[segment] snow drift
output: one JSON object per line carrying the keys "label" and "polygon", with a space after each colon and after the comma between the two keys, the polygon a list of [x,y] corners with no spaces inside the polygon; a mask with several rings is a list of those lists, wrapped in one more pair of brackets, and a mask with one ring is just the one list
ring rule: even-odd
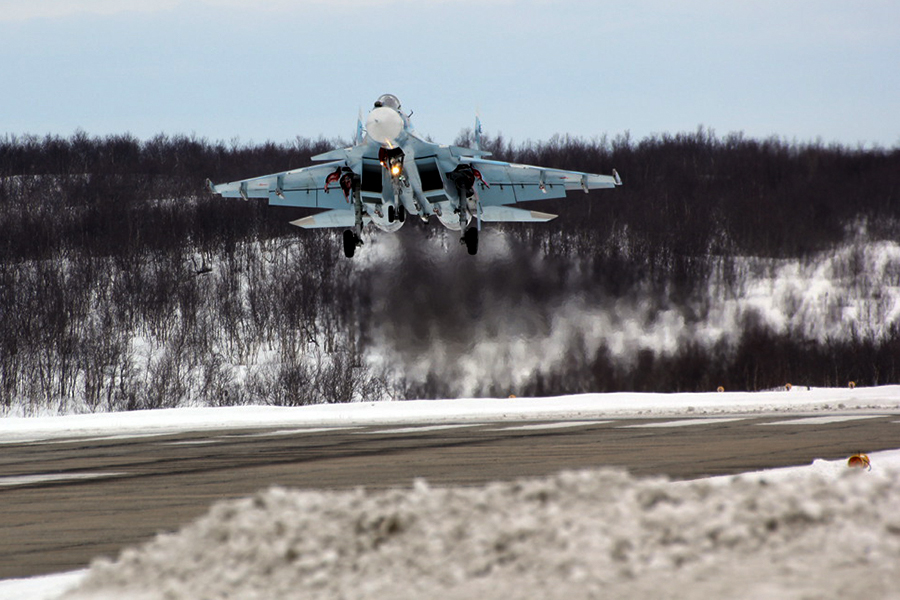
{"label": "snow drift", "polygon": [[749,476],[675,483],[662,479],[639,479],[617,470],[566,472],[549,478],[499,483],[473,488],[433,488],[420,480],[410,489],[333,492],[268,489],[248,499],[216,503],[207,515],[176,533],[163,535],[141,547],[124,551],[117,561],[97,560],[79,587],[64,597],[68,600],[122,598],[149,599],[242,598],[466,599],[677,598],[900,598],[900,478],[895,470],[866,472],[843,468],[836,479],[808,470],[787,480]]}

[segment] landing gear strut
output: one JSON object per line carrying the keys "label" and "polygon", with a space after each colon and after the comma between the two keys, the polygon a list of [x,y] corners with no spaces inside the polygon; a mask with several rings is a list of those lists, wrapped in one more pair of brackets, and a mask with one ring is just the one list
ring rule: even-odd
{"label": "landing gear strut", "polygon": [[343,245],[344,253],[347,258],[353,258],[356,248],[363,245],[361,237],[363,226],[363,209],[360,191],[360,186],[358,179],[352,180],[352,190],[355,218],[355,228],[343,231]]}
{"label": "landing gear strut", "polygon": [[460,240],[460,243],[465,245],[469,255],[473,255],[477,254],[478,244],[478,227],[474,226],[466,229],[468,218],[467,198],[468,194],[467,184],[462,177],[457,177],[456,181],[458,200],[458,206],[457,211],[459,218],[459,228],[463,235]]}

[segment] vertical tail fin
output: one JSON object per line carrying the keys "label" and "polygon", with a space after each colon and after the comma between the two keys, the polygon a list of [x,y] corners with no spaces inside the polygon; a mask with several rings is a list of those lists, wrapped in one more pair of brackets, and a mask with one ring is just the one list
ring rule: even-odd
{"label": "vertical tail fin", "polygon": [[474,133],[474,144],[476,150],[482,150],[482,126],[480,116],[476,111],[476,117]]}
{"label": "vertical tail fin", "polygon": [[355,144],[358,145],[363,143],[364,135],[364,131],[362,119],[362,110],[360,109],[358,114],[358,118],[356,130],[355,140]]}

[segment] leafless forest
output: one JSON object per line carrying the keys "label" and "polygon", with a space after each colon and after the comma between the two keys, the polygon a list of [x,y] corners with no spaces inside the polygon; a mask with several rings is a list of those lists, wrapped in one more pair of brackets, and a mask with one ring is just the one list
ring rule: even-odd
{"label": "leafless forest", "polygon": [[[634,141],[627,136],[594,140],[555,138],[547,142],[515,144],[496,138],[487,141],[496,159],[601,173],[616,168],[626,182],[623,188],[528,206],[562,215],[547,225],[491,227],[480,255],[470,258],[438,223],[409,223],[390,243],[374,231],[356,259],[344,259],[338,232],[298,230],[287,222],[306,213],[210,196],[203,185],[206,178],[221,182],[308,165],[310,157],[342,142],[299,138],[290,144],[231,144],[179,136],[140,140],[130,136],[0,137],[0,411],[126,410],[189,405],[292,404],[478,395],[549,395],[598,391],[762,390],[792,381],[808,385],[868,385],[900,382],[900,331],[877,312],[846,335],[811,336],[805,328],[819,316],[804,316],[803,327],[776,328],[747,311],[735,335],[704,343],[689,337],[664,350],[645,345],[627,354],[575,334],[553,337],[574,298],[598,314],[623,314],[623,307],[639,307],[642,315],[668,314],[675,306],[688,324],[706,319],[711,285],[741,287],[745,261],[806,261],[864,237],[866,243],[897,240],[900,233],[900,151],[724,136],[701,130]],[[479,343],[509,357],[477,370],[461,368]],[[866,285],[866,297],[897,299],[886,291],[900,285],[900,272]],[[850,280],[867,277],[865,263],[847,259],[845,269]],[[518,344],[536,361],[527,365],[509,348]]]}

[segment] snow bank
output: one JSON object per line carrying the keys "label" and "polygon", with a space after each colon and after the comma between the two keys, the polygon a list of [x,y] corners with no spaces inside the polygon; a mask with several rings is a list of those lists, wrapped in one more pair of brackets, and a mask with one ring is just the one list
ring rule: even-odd
{"label": "snow bank", "polygon": [[481,422],[502,420],[577,420],[615,416],[713,415],[759,413],[824,412],[866,410],[897,410],[900,406],[900,385],[849,389],[817,388],[795,385],[790,391],[699,393],[616,393],[534,398],[492,398],[353,403],[291,407],[254,406],[187,408],[58,416],[0,418],[0,442],[17,442],[90,435],[128,435],[235,428],[301,426],[322,427],[412,423]]}
{"label": "snow bank", "polygon": [[893,469],[868,472],[844,468],[836,478],[809,470],[797,472],[789,483],[770,483],[765,477],[672,483],[664,479],[638,479],[618,470],[567,472],[549,478],[492,484],[475,488],[432,488],[420,480],[410,490],[323,492],[272,488],[247,499],[216,503],[207,515],[177,533],[164,535],[139,548],[126,550],[116,562],[96,561],[78,589],[63,597],[67,600],[237,598],[471,599],[670,598],[900,598],[900,471]]}

